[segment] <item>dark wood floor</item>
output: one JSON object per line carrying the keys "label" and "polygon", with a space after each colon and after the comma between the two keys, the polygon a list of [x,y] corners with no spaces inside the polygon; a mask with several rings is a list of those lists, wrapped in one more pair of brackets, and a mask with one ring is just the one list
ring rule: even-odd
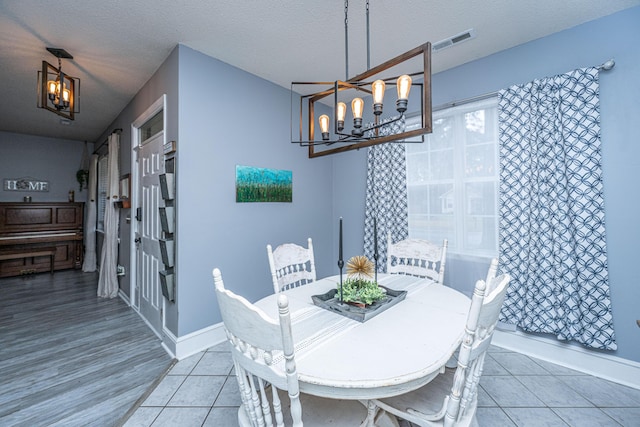
{"label": "dark wood floor", "polygon": [[127,412],[171,366],[173,361],[161,347],[160,341],[137,314],[119,298],[105,299],[96,297],[98,273],[84,273],[74,270],[0,279],[0,426],[117,426]]}

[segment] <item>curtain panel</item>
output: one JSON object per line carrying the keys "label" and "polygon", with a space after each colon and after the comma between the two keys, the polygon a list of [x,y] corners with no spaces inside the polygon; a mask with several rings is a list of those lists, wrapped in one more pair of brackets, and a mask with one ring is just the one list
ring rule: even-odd
{"label": "curtain panel", "polygon": [[107,298],[113,298],[117,296],[119,288],[117,273],[119,220],[119,213],[115,206],[114,201],[119,198],[119,136],[116,132],[109,136],[108,147],[109,152],[108,157],[108,176],[107,197],[104,220],[104,239],[101,254],[100,269],[97,296]]}
{"label": "curtain panel", "polygon": [[500,317],[501,322],[515,324],[526,331],[555,334],[559,340],[572,340],[593,348],[611,350],[617,349],[613,327],[608,278],[600,142],[598,69],[593,67],[510,87],[499,92],[500,168],[500,270],[510,273],[512,278]]}
{"label": "curtain panel", "polygon": [[[406,164],[405,145],[400,143],[388,143],[370,147],[368,153],[367,179],[366,186],[364,245],[364,255],[371,260],[374,261],[374,217],[377,226],[378,272],[386,272],[387,235],[389,231],[394,242],[408,238],[408,205],[406,175]],[[380,129],[381,135],[404,132],[405,122],[404,118],[390,125],[384,126]]]}
{"label": "curtain panel", "polygon": [[98,155],[94,154],[91,158],[89,166],[88,192],[87,211],[87,215],[84,234],[85,236],[85,251],[82,269],[85,272],[94,272],[97,268],[96,243],[96,232],[97,210],[96,204],[97,184]]}

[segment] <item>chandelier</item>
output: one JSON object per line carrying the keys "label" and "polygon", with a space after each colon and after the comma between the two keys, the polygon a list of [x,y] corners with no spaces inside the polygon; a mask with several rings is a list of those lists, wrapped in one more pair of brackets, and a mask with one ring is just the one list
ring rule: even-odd
{"label": "chandelier", "polygon": [[[431,44],[428,42],[372,68],[369,67],[370,58],[369,45],[369,1],[366,2],[367,50],[367,72],[348,78],[348,0],[345,0],[345,56],[346,80],[315,82],[291,82],[292,142],[308,148],[310,158],[367,147],[388,142],[424,142],[423,135],[432,132],[431,99]],[[405,115],[408,110],[421,117],[420,128],[405,131]],[[384,104],[385,95],[388,99],[393,86],[397,95],[394,108]],[[403,72],[409,66],[415,66],[419,63],[420,71],[411,73]],[[340,143],[337,147],[315,150],[317,146],[329,146]],[[299,96],[299,115],[294,114],[294,105],[298,103]],[[299,128],[299,138],[294,138],[295,127]],[[365,104],[372,105],[365,117]],[[383,114],[389,114],[389,110],[394,111],[391,116],[383,119]],[[293,124],[299,120],[299,127]]]}
{"label": "chandelier", "polygon": [[37,107],[46,109],[70,120],[74,120],[74,115],[79,113],[79,99],[80,79],[68,75],[63,72],[61,63],[62,58],[69,59],[74,59],[66,50],[58,48],[46,48],[49,52],[58,58],[58,66],[57,68],[50,64],[46,61],[42,61],[42,70],[38,72],[38,100]]}

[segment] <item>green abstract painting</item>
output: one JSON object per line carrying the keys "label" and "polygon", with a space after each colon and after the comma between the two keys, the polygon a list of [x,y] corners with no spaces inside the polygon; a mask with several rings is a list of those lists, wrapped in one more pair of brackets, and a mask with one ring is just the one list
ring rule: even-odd
{"label": "green abstract painting", "polygon": [[236,202],[292,202],[292,171],[270,169],[236,165]]}

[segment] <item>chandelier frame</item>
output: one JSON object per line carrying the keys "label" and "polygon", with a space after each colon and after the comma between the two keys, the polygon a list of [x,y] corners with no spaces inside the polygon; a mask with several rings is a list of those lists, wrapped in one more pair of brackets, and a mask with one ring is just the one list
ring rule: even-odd
{"label": "chandelier frame", "polygon": [[[431,72],[431,43],[427,42],[419,46],[345,81],[325,82],[292,82],[291,86],[293,107],[293,95],[296,91],[296,86],[303,85],[323,85],[326,89],[310,94],[300,96],[300,130],[299,140],[291,142],[308,147],[309,158],[313,158],[372,146],[384,143],[398,141],[427,134],[432,132]],[[377,123],[378,115],[374,125],[365,129],[366,133],[373,130],[374,136],[358,136],[337,132],[337,116],[334,111],[334,135],[339,136],[335,139],[319,141],[315,139],[315,103],[329,96],[334,95],[334,110],[337,103],[338,92],[351,89],[362,91],[370,95],[372,91],[366,87],[372,85],[369,80],[383,72],[401,64],[422,54],[423,71],[411,74],[411,76],[420,76],[423,80],[411,84],[420,88],[420,106],[421,128],[391,135],[379,136],[377,130],[390,122]],[[324,150],[316,150],[315,145],[331,145],[337,143],[346,143],[346,145]],[[305,123],[304,110],[305,101],[307,105],[307,115]],[[387,77],[382,80],[389,81],[395,81],[396,77],[391,78]],[[405,113],[400,113],[400,117],[391,121],[401,120]]]}
{"label": "chandelier frame", "polygon": [[[47,51],[58,58],[58,68],[44,60],[42,62],[42,68],[38,72],[37,81],[38,79],[38,90],[37,107],[45,109],[65,118],[71,120],[75,120],[75,114],[79,114],[79,101],[80,79],[66,74],[62,70],[61,59],[74,59],[65,49],[47,47]],[[53,100],[48,89],[48,81],[63,82],[63,85],[59,86],[69,91],[69,99],[66,104],[61,100],[62,94],[57,92]]]}

